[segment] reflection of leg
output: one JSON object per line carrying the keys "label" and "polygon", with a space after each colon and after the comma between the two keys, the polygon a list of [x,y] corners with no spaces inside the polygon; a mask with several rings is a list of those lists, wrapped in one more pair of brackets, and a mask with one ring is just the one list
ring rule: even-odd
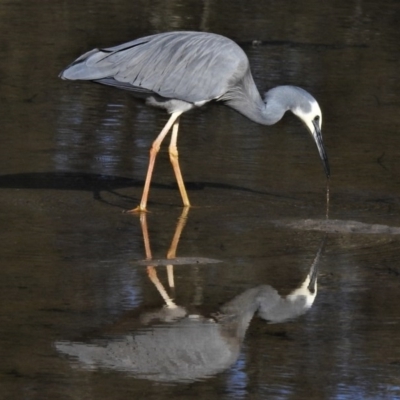
{"label": "reflection of leg", "polygon": [[[174,277],[174,273],[173,268],[174,268],[172,264],[168,264],[166,267],[167,271],[168,283],[170,288],[174,289],[175,288]],[[174,291],[171,292],[174,293]]]}
{"label": "reflection of leg", "polygon": [[159,150],[162,142],[165,137],[171,128],[171,127],[183,112],[173,112],[167,123],[164,127],[161,132],[153,143],[150,151],[150,155],[148,168],[144,187],[143,192],[142,198],[139,206],[132,210],[129,211],[133,212],[139,212],[146,211],[146,209],[151,180],[155,162],[156,157]]}
{"label": "reflection of leg", "polygon": [[156,272],[155,267],[151,266],[147,266],[147,272],[150,279],[155,286],[167,305],[167,307],[171,308],[175,308],[177,307],[173,300],[169,297],[164,287],[161,282],[160,282]]}
{"label": "reflection of leg", "polygon": [[152,259],[152,255],[150,245],[147,223],[147,217],[146,213],[141,213],[140,220],[142,231],[142,232],[144,243],[146,258],[148,260]]}
{"label": "reflection of leg", "polygon": [[[172,300],[167,294],[165,289],[159,280],[154,266],[147,266],[147,272],[149,277],[166,303],[167,306],[171,308],[175,308],[176,306]],[[147,260],[151,260],[152,256],[148,232],[147,219],[147,213],[141,213],[140,218],[145,250]]]}
{"label": "reflection of leg", "polygon": [[179,118],[177,118],[173,125],[172,132],[171,140],[169,148],[169,154],[171,163],[173,167],[176,178],[182,199],[183,203],[185,207],[189,207],[190,203],[187,194],[182,176],[179,164],[178,156],[177,143],[177,138],[179,126]]}
{"label": "reflection of leg", "polygon": [[176,257],[176,252],[180,237],[184,227],[186,223],[189,210],[189,208],[184,208],[178,220],[177,226],[176,227],[174,236],[167,254],[167,259],[172,259]]}
{"label": "reflection of leg", "polygon": [[[168,295],[164,287],[158,278],[156,270],[154,266],[147,266],[147,272],[150,279],[155,286],[169,308],[176,308],[177,306],[173,301]],[[141,213],[140,220],[143,238],[145,250],[146,258],[147,260],[151,260],[152,256],[149,237],[148,231],[147,220],[147,213]]]}
{"label": "reflection of leg", "polygon": [[[187,217],[189,209],[188,207],[185,207],[182,212],[181,216],[179,217],[177,225],[174,236],[167,255],[167,259],[172,259],[176,257],[176,252],[180,237],[187,220]],[[173,265],[167,265],[167,270],[169,286],[173,289],[175,287],[174,280],[173,269]]]}

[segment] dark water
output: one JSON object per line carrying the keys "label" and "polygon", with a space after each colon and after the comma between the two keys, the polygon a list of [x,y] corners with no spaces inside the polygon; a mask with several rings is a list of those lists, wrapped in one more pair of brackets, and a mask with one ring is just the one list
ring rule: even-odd
{"label": "dark water", "polygon": [[[0,247],[0,399],[88,399],[165,398],[250,399],[400,399],[400,206],[399,69],[400,7],[397,1],[286,2],[224,1],[132,1],[34,2],[5,1],[0,4],[0,106],[1,123],[0,170],[1,234]],[[109,46],[156,32],[185,29],[211,31],[234,38],[249,55],[255,80],[261,90],[280,84],[297,84],[313,93],[323,109],[323,135],[332,168],[330,222],[325,221],[325,178],[314,144],[299,121],[290,115],[273,127],[258,126],[225,107],[207,106],[182,116],[179,143],[181,165],[193,207],[182,221],[181,201],[164,146],[157,162],[146,221],[152,256],[161,264],[155,270],[145,266],[146,250],[140,218],[120,212],[139,204],[147,162],[149,147],[168,117],[162,110],[151,109],[122,91],[89,84],[65,82],[57,78],[58,72],[83,52],[97,46]],[[277,303],[294,301],[293,292],[304,283],[327,230],[327,235],[318,262],[318,293],[290,321],[278,321],[264,310]],[[176,233],[181,228],[174,269],[175,289],[168,288],[165,258]],[[96,357],[66,356],[66,347],[77,343],[97,353]],[[155,271],[166,292],[169,309],[150,279]],[[139,358],[149,369],[147,374],[139,371]],[[198,361],[197,373],[193,373],[193,359]]]}

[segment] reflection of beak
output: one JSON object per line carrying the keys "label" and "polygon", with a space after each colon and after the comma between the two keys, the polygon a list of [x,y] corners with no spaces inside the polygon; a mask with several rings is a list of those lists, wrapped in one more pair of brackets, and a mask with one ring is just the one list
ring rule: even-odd
{"label": "reflection of beak", "polygon": [[314,262],[310,272],[309,275],[309,277],[310,281],[308,285],[308,289],[310,292],[311,293],[315,293],[316,289],[317,279],[317,271],[316,262]]}
{"label": "reflection of beak", "polygon": [[326,235],[325,235],[321,243],[318,251],[313,262],[308,275],[309,281],[308,285],[307,287],[310,292],[311,293],[315,293],[317,289],[317,278],[318,270],[317,266],[322,250],[324,247],[326,240]]}
{"label": "reflection of beak", "polygon": [[322,137],[321,130],[317,121],[313,120],[312,122],[314,127],[314,131],[312,133],[313,136],[317,146],[319,153],[327,178],[331,177],[330,176],[330,169],[327,155],[324,146]]}

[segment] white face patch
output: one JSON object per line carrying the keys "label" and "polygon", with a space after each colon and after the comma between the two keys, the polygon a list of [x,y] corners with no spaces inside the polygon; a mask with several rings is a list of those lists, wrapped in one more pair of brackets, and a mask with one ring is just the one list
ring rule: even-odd
{"label": "white face patch", "polygon": [[321,130],[322,128],[322,113],[320,108],[317,102],[315,100],[312,104],[312,107],[311,114],[314,114],[314,119],[317,116],[319,116],[319,126]]}
{"label": "white face patch", "polygon": [[315,288],[314,292],[310,292],[308,286],[310,283],[310,276],[308,275],[306,279],[300,288],[296,289],[287,296],[287,299],[292,302],[295,302],[300,299],[303,298],[305,302],[305,308],[308,308],[307,309],[311,307],[315,299],[317,292],[317,286],[315,283]]}
{"label": "white face patch", "polygon": [[297,108],[293,110],[293,113],[297,116],[302,120],[303,120],[309,129],[311,133],[314,133],[314,128],[313,121],[318,115],[319,119],[319,126],[321,129],[322,125],[322,113],[317,101],[313,100],[310,101],[311,110],[307,112],[304,112],[301,108]]}

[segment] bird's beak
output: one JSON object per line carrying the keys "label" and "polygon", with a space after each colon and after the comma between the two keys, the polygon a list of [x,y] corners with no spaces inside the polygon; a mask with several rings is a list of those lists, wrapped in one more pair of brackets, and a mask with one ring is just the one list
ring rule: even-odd
{"label": "bird's beak", "polygon": [[311,131],[313,137],[316,143],[318,150],[327,178],[331,177],[330,176],[330,168],[327,155],[324,147],[321,130],[319,124],[319,122],[315,120],[312,121],[313,127]]}

